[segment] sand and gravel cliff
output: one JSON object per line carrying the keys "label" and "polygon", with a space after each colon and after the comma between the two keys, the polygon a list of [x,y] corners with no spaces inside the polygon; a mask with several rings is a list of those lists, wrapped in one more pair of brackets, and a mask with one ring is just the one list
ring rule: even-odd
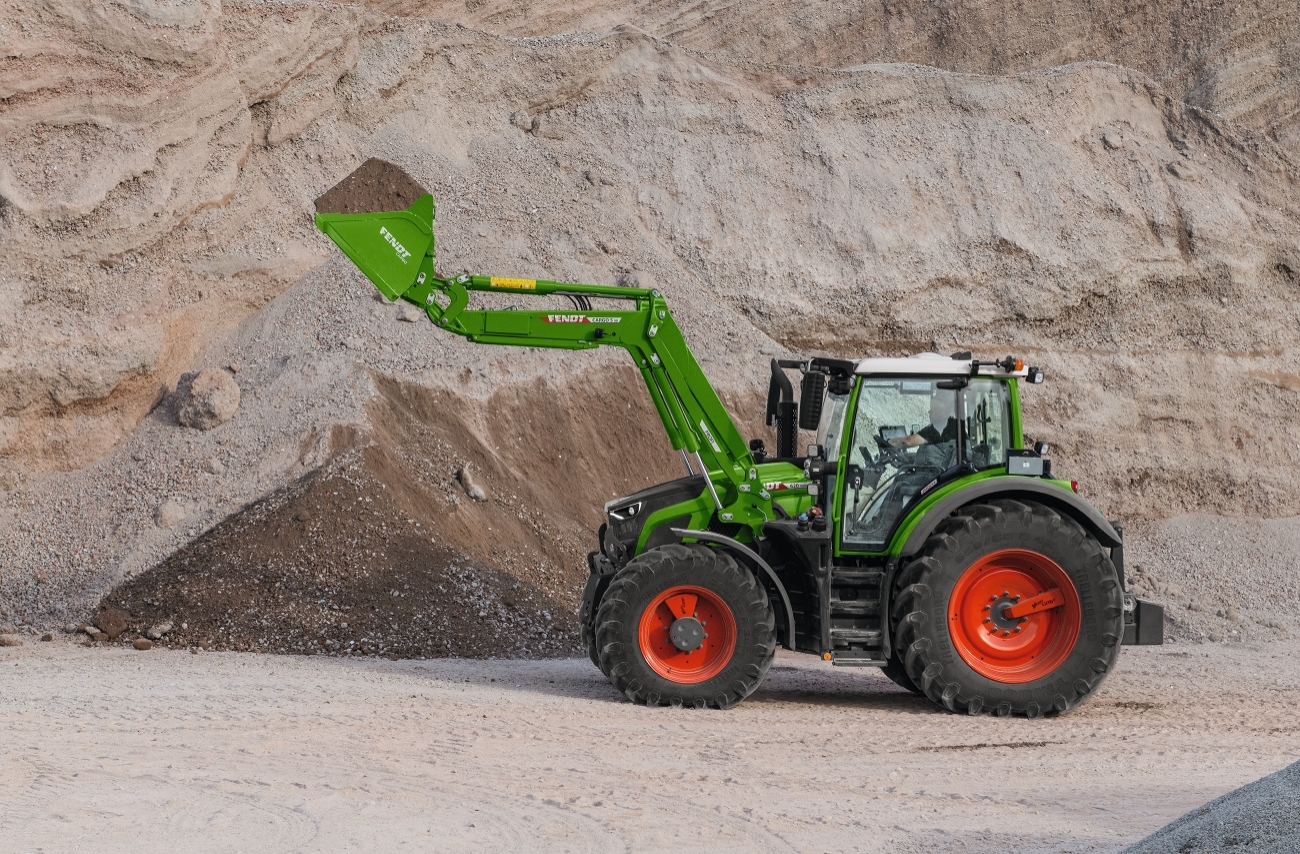
{"label": "sand and gravel cliff", "polygon": [[[178,572],[185,559],[246,529],[259,513],[317,530],[308,539],[337,562],[386,552],[376,529],[322,523],[311,490],[390,502],[392,517],[430,526],[447,568],[469,561],[529,584],[543,647],[572,630],[567,613],[601,501],[676,470],[643,391],[615,353],[577,357],[473,348],[374,300],[369,286],[312,226],[310,201],[371,155],[395,161],[436,194],[440,268],[596,282],[653,283],[666,292],[703,363],[743,424],[754,425],[768,357],[778,354],[880,355],[931,349],[1021,355],[1046,367],[1049,383],[1025,394],[1030,434],[1053,443],[1055,460],[1105,512],[1149,526],[1148,586],[1173,605],[1205,586],[1218,600],[1181,618],[1184,636],[1283,631],[1300,613],[1292,566],[1271,526],[1300,513],[1300,344],[1300,18],[1283,3],[1016,4],[1003,2],[813,4],[780,0],[731,3],[520,4],[491,1],[367,3],[0,0],[0,618],[36,626],[79,620],[115,584],[144,572]],[[224,369],[242,393],[234,417],[208,431],[179,426],[171,393],[185,372]],[[1275,603],[1224,591],[1221,575],[1245,562]],[[481,476],[488,500],[469,500],[456,477],[468,465]],[[1229,520],[1161,527],[1183,513]],[[319,486],[344,477],[352,492]]]}

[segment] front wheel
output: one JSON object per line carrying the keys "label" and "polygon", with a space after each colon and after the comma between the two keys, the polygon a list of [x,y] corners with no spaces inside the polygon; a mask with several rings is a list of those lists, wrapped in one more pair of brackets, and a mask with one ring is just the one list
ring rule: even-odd
{"label": "front wheel", "polygon": [[615,686],[632,701],[655,705],[729,708],[754,692],[764,677],[775,653],[775,618],[764,588],[726,553],[703,546],[668,545],[648,551],[629,562],[613,579],[599,606],[594,628],[601,668]]}
{"label": "front wheel", "polygon": [[1072,519],[1043,505],[1027,501],[1001,500],[967,507],[940,525],[927,541],[921,553],[900,574],[892,611],[897,651],[910,678],[930,699],[952,711],[1035,717],[1067,711],[1098,687],[1117,660],[1123,629],[1122,595],[1115,568],[1097,540]]}

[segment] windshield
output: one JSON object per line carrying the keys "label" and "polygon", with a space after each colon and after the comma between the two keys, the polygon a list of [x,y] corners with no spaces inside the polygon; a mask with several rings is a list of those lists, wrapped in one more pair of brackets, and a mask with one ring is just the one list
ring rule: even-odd
{"label": "windshield", "polygon": [[951,378],[866,378],[862,381],[850,439],[845,449],[848,454],[843,500],[842,543],[847,549],[883,550],[894,528],[925,487],[942,474],[965,462],[977,470],[1005,465],[1008,442],[1007,388],[1001,381],[976,378],[963,389],[940,389],[940,383],[951,384]]}

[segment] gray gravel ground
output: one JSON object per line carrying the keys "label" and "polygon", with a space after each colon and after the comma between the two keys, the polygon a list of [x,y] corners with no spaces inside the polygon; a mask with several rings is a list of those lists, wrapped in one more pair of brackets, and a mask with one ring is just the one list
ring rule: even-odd
{"label": "gray gravel ground", "polygon": [[1213,854],[1226,851],[1240,851],[1255,854],[1290,854],[1300,850],[1300,763],[1295,763],[1280,771],[1235,790],[1187,814],[1127,849],[1123,854]]}

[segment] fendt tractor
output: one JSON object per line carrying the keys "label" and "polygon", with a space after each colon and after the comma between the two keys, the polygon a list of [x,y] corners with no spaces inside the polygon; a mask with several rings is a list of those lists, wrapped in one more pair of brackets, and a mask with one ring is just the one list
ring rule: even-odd
{"label": "fendt tractor", "polygon": [[[1012,357],[984,361],[963,353],[895,358],[772,360],[766,424],[775,428],[775,448],[743,437],[702,371],[660,290],[462,274],[444,278],[435,272],[434,199],[411,178],[393,165],[372,159],[317,201],[316,223],[389,300],[403,300],[424,310],[435,327],[476,343],[581,350],[613,345],[629,352],[688,475],[608,502],[578,611],[582,637],[591,660],[628,699],[650,705],[729,708],[758,689],[779,644],[839,666],[878,666],[895,683],[957,713],[1038,716],[1064,713],[1093,692],[1116,665],[1121,644],[1162,644],[1163,611],[1125,590],[1122,529],[1077,494],[1077,483],[1054,476],[1046,445],[1023,438],[1020,385],[1043,382],[1043,371]],[[551,300],[538,310],[469,307],[476,291]],[[799,430],[815,431],[815,441],[799,449]]]}

